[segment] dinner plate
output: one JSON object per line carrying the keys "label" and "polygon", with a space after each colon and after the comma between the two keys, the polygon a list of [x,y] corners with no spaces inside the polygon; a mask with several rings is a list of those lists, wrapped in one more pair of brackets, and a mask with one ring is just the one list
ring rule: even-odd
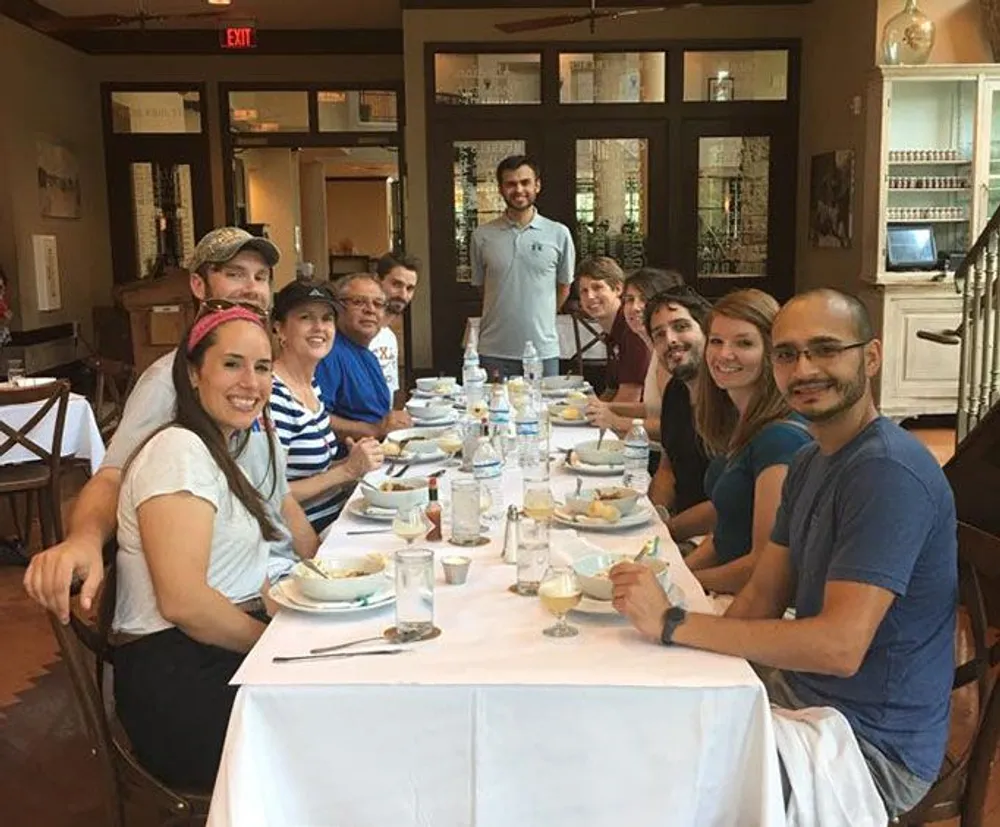
{"label": "dinner plate", "polygon": [[435,439],[453,429],[441,426],[436,433],[424,427],[416,428],[417,427],[396,430],[387,434],[386,441],[389,441],[398,443],[412,438],[429,439]]}
{"label": "dinner plate", "polygon": [[413,427],[422,429],[427,428],[441,427],[455,425],[458,421],[458,417],[457,413],[452,413],[445,417],[432,420],[418,420],[414,419]]}
{"label": "dinner plate", "polygon": [[570,515],[563,509],[557,508],[553,515],[555,522],[581,530],[588,530],[608,532],[633,528],[644,525],[650,521],[655,512],[647,505],[639,504],[634,512],[620,518],[619,522],[613,523],[586,517],[582,515]]}
{"label": "dinner plate", "polygon": [[555,426],[578,427],[592,427],[586,418],[582,417],[578,420],[568,420],[564,419],[560,416],[550,416],[550,423]]}
{"label": "dinner plate", "polygon": [[419,464],[439,461],[448,458],[448,454],[439,448],[435,451],[426,453],[406,451],[405,447],[400,454],[390,458],[394,464]]}
{"label": "dinner plate", "polygon": [[394,603],[396,599],[392,582],[387,579],[386,585],[367,599],[347,602],[315,601],[303,594],[294,579],[288,577],[271,587],[270,596],[278,604],[293,611],[320,614],[348,614],[380,608]]}
{"label": "dinner plate", "polygon": [[565,467],[572,472],[590,476],[620,476],[623,472],[623,466],[603,465],[594,465],[581,462],[574,451],[565,462]]}
{"label": "dinner plate", "polygon": [[351,500],[346,507],[345,510],[354,516],[364,519],[382,522],[392,522],[396,515],[396,510],[373,507],[363,496],[358,499]]}
{"label": "dinner plate", "polygon": [[454,398],[462,393],[462,386],[456,385],[451,391],[444,393],[422,390],[418,388],[414,388],[411,395],[414,398],[424,399],[441,398]]}

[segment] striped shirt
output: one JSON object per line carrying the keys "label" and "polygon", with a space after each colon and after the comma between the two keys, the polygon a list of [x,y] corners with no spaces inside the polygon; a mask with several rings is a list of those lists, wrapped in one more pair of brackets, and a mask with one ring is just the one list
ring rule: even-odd
{"label": "striped shirt", "polygon": [[[279,439],[287,454],[286,476],[289,482],[314,476],[328,470],[336,459],[338,444],[329,422],[329,416],[320,404],[318,411],[312,411],[294,396],[286,384],[274,373],[272,380],[272,392],[270,400],[270,411]],[[347,487],[328,492],[302,504],[307,518],[318,534],[336,519],[349,495],[351,489]],[[318,399],[319,389],[314,380],[313,390]]]}

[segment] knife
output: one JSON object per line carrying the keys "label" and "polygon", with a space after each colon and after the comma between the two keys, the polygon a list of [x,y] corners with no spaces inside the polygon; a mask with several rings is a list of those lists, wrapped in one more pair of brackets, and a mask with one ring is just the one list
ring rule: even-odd
{"label": "knife", "polygon": [[271,659],[273,663],[286,663],[323,660],[341,659],[355,657],[386,655],[396,655],[413,650],[402,648],[378,649],[350,652],[339,651],[322,654],[309,654],[289,656],[275,656]]}

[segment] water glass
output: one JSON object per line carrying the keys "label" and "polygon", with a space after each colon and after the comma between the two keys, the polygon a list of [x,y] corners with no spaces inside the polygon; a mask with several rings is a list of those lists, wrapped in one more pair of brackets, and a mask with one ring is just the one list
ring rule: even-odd
{"label": "water glass", "polygon": [[431,633],[434,626],[434,554],[432,550],[420,548],[406,548],[395,553],[396,626],[398,636],[402,639],[418,639]]}
{"label": "water glass", "polygon": [[12,386],[17,387],[21,385],[23,380],[26,376],[26,372],[23,360],[19,359],[7,359],[7,377],[8,381]]}
{"label": "water glass", "polygon": [[452,543],[459,545],[475,545],[479,542],[481,518],[481,503],[480,482],[474,479],[454,479],[451,484],[451,517]]}
{"label": "water glass", "polygon": [[547,520],[540,521],[527,518],[519,522],[517,557],[517,578],[516,589],[519,595],[530,596],[537,595],[539,584],[548,564],[549,556],[549,525]]}

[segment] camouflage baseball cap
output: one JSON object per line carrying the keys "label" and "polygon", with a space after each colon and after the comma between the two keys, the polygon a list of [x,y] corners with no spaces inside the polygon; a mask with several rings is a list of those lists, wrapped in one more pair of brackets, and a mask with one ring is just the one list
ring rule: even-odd
{"label": "camouflage baseball cap", "polygon": [[205,263],[221,264],[230,260],[244,249],[250,249],[259,253],[270,267],[274,267],[280,259],[280,252],[277,246],[266,238],[254,236],[241,228],[229,226],[215,229],[206,234],[198,243],[186,266],[187,271],[194,272]]}

